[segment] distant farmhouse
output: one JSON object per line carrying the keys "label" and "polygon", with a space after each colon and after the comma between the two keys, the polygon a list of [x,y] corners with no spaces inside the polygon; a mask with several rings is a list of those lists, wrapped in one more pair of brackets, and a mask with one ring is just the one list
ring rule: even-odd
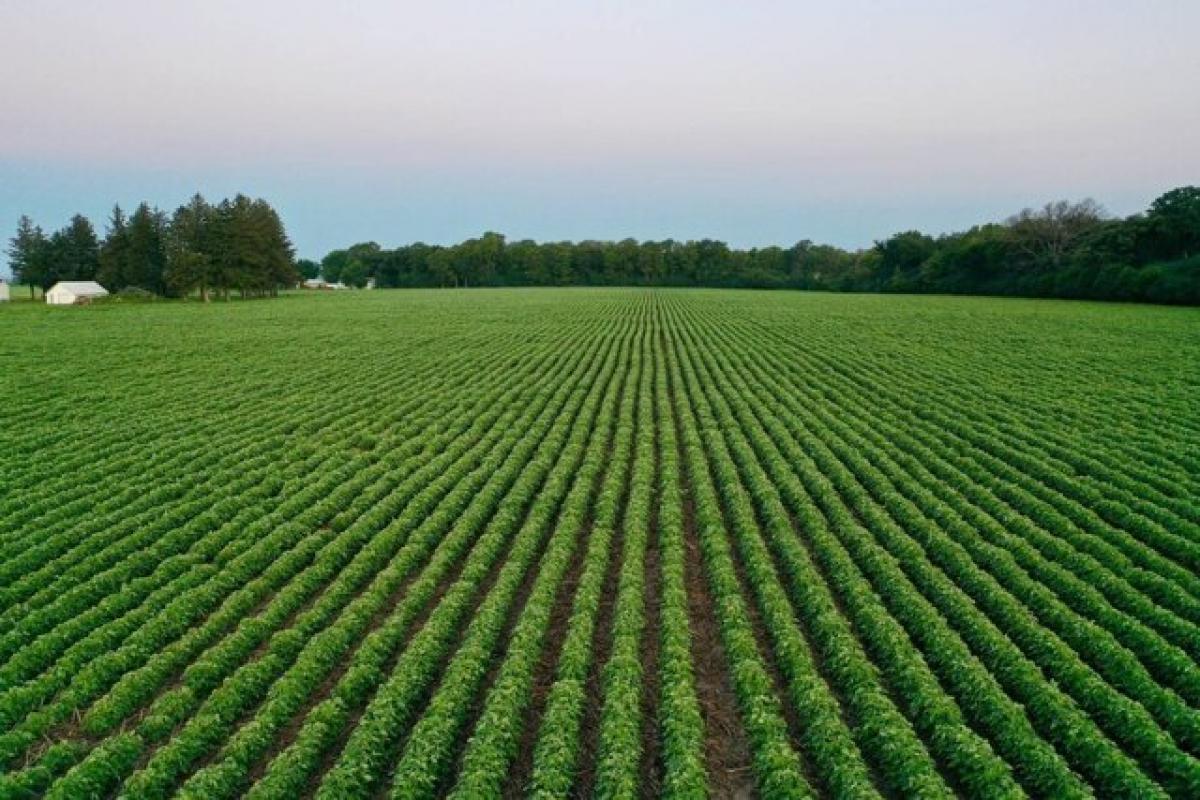
{"label": "distant farmhouse", "polygon": [[59,305],[73,305],[86,303],[109,294],[105,288],[95,281],[60,281],[50,288],[45,294],[45,299],[48,304]]}
{"label": "distant farmhouse", "polygon": [[340,290],[349,288],[341,282],[332,283],[319,279],[309,279],[302,282],[301,287],[305,289],[326,290]]}
{"label": "distant farmhouse", "polygon": [[0,279],[0,302],[8,302],[10,299],[10,293],[9,284],[4,279]]}

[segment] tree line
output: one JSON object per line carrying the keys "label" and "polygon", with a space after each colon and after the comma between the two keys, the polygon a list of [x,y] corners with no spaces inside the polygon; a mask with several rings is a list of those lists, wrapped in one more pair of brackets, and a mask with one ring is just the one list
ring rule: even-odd
{"label": "tree line", "polygon": [[510,241],[494,231],[449,247],[416,243],[387,250],[370,241],[328,253],[320,263],[300,261],[302,274],[362,287],[371,277],[381,287],[584,285],[651,285],[813,289],[818,290],[1013,295],[1200,304],[1200,187],[1182,187],[1163,194],[1143,213],[1115,219],[1093,201],[1050,203],[1038,209],[1026,209],[1001,222],[977,225],[965,231],[936,236],[916,231],[900,232],[863,250],[852,251],[804,240],[792,246],[737,249],[715,240],[535,242],[530,240]]}
{"label": "tree line", "polygon": [[10,267],[17,282],[45,290],[62,280],[96,280],[112,292],[140,290],[163,296],[186,296],[195,293],[202,299],[229,299],[232,290],[246,296],[275,295],[280,288],[293,286],[299,279],[293,248],[278,213],[264,200],[239,195],[212,205],[198,193],[170,214],[142,202],[130,215],[115,205],[101,239],[89,219],[77,213],[63,228],[47,234],[27,216],[22,216],[8,249]]}
{"label": "tree line", "polygon": [[229,297],[232,290],[250,296],[270,294],[319,274],[329,281],[362,287],[372,278],[379,287],[607,285],[697,286],[1040,296],[1200,304],[1200,188],[1188,186],[1165,192],[1143,213],[1116,219],[1093,201],[1057,202],[959,232],[934,236],[914,230],[898,233],[867,248],[853,251],[803,240],[792,246],[736,249],[716,240],[535,242],[531,240],[510,241],[494,231],[449,247],[416,243],[387,250],[372,241],[332,251],[319,262],[296,260],[281,219],[268,202],[239,195],[212,205],[198,194],[170,215],[143,202],[129,216],[115,206],[102,240],[86,217],[76,214],[64,228],[47,235],[27,217],[22,217],[8,250],[16,281],[45,290],[60,280],[97,280],[112,291],[136,288],[166,296]]}

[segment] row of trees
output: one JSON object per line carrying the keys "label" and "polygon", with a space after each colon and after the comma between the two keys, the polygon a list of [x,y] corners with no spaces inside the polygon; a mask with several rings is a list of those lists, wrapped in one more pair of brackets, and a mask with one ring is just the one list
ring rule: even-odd
{"label": "row of trees", "polygon": [[[605,241],[559,242],[509,241],[494,231],[450,247],[417,243],[388,250],[372,242],[333,251],[322,260],[320,269],[324,279],[360,286],[373,277],[379,287],[510,285],[665,285],[1046,296],[1200,304],[1200,187],[1183,187],[1160,196],[1144,214],[1114,219],[1093,201],[1051,203],[1037,210],[1027,209],[1006,220],[936,237],[916,231],[901,232],[862,251],[849,251],[804,240],[793,246],[734,250],[721,241]],[[315,277],[317,264],[301,261],[302,272]]]}
{"label": "row of trees", "polygon": [[299,279],[292,246],[278,213],[264,200],[239,195],[212,205],[198,194],[170,215],[143,202],[129,215],[116,205],[101,240],[88,218],[76,214],[65,227],[48,235],[24,215],[7,251],[15,281],[45,290],[60,280],[97,280],[111,291],[138,289],[166,296],[185,296],[196,292],[204,301],[214,297],[228,299],[234,289],[244,296],[275,294],[279,288],[294,285]]}
{"label": "row of trees", "polygon": [[77,214],[65,227],[48,235],[24,216],[9,246],[10,266],[19,282],[46,289],[58,280],[98,280],[112,291],[135,287],[162,295],[228,298],[233,289],[245,295],[273,294],[307,276],[361,286],[373,278],[380,287],[511,285],[664,285],[1047,296],[1200,304],[1200,187],[1182,187],[1163,194],[1142,214],[1113,219],[1094,201],[1050,203],[1038,210],[1027,209],[1006,220],[936,237],[917,231],[901,232],[864,250],[850,251],[805,240],[787,248],[732,249],[722,241],[654,241],[510,242],[494,231],[450,247],[417,243],[388,250],[372,242],[330,252],[320,263],[296,259],[278,213],[265,201],[240,196],[212,205],[198,195],[169,215],[142,202],[130,216],[115,207],[102,241],[88,219]]}

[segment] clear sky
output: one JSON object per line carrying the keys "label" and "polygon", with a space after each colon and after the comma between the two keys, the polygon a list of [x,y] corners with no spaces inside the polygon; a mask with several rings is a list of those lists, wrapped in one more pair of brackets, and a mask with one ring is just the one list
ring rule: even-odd
{"label": "clear sky", "polygon": [[892,0],[825,2],[751,0],[478,2],[132,1],[0,0],[0,225],[6,239],[23,212],[50,230],[79,210],[101,225],[113,201],[174,207],[197,189],[214,199],[240,191],[269,199],[280,210],[302,256],[319,257],[329,249],[361,240],[451,242],[489,229],[535,239],[717,237],[738,245],[789,244],[802,237],[856,248],[904,229],[950,231],[1060,197],[1092,196],[1119,215],[1141,210],[1162,190],[1200,180],[1200,0]]}

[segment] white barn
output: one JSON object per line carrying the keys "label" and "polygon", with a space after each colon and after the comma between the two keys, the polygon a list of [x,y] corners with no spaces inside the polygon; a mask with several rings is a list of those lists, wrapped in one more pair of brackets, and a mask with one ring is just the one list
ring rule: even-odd
{"label": "white barn", "polygon": [[93,299],[109,295],[105,288],[95,281],[61,281],[52,286],[45,294],[45,299],[48,304],[59,305],[70,305],[88,302]]}
{"label": "white barn", "polygon": [[9,284],[4,280],[0,278],[0,302],[6,302],[10,300],[10,291]]}

